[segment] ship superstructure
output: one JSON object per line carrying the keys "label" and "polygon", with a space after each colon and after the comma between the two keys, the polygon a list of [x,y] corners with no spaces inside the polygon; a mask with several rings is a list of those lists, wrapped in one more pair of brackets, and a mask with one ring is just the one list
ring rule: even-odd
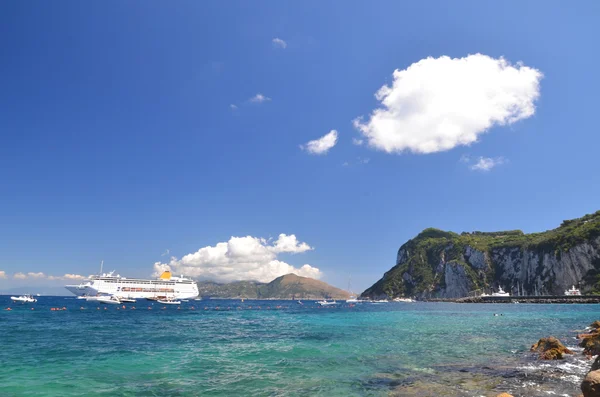
{"label": "ship superstructure", "polygon": [[115,275],[114,272],[91,276],[80,284],[74,285],[68,285],[64,287],[77,296],[113,295],[118,297],[133,298],[159,298],[163,297],[179,299],[191,299],[196,298],[199,294],[197,285],[195,281],[189,278],[172,276],[171,272],[167,271],[163,272],[159,278],[152,280],[146,279],[126,278],[119,275]]}

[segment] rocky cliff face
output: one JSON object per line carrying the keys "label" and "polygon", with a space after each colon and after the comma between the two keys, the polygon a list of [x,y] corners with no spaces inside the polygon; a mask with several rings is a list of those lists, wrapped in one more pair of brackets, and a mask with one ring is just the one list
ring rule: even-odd
{"label": "rocky cliff face", "polygon": [[512,295],[561,295],[573,285],[579,286],[583,293],[600,293],[600,211],[574,220],[564,221],[559,228],[541,233],[525,234],[520,231],[513,231],[486,233],[478,232],[457,234],[434,229],[427,229],[401,247],[398,252],[396,265],[361,295],[376,298],[381,297],[416,296],[422,298],[454,298],[494,291],[501,287]]}

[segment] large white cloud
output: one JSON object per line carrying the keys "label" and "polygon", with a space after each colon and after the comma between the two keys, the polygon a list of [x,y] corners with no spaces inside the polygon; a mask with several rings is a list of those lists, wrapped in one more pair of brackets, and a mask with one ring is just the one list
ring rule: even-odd
{"label": "large white cloud", "polygon": [[336,145],[338,138],[338,132],[335,130],[331,130],[329,133],[323,136],[318,139],[310,141],[304,145],[300,145],[301,148],[312,154],[316,154],[318,155],[325,154],[332,148]]}
{"label": "large white cloud", "polygon": [[277,255],[283,253],[301,253],[312,249],[308,244],[298,241],[295,235],[280,234],[277,240],[273,241],[250,236],[242,237],[232,237],[226,242],[221,242],[213,246],[204,247],[193,253],[188,254],[179,259],[173,256],[168,264],[159,262],[154,264],[155,276],[166,270],[170,270],[177,274],[183,274],[203,280],[211,280],[225,282],[240,280],[252,280],[268,282],[279,276],[290,273],[313,278],[319,278],[323,275],[319,269],[306,264],[298,268],[277,259]]}
{"label": "large white cloud", "polygon": [[394,70],[392,84],[381,87],[375,95],[381,106],[373,111],[368,119],[359,118],[354,121],[354,125],[364,136],[371,147],[390,153],[408,151],[416,153],[431,153],[449,150],[460,145],[468,145],[477,141],[478,137],[495,125],[506,125],[532,116],[535,111],[535,102],[539,96],[539,82],[543,76],[540,71],[519,63],[512,65],[503,58],[495,59],[479,53],[462,58],[439,57],[423,59],[403,70]]}

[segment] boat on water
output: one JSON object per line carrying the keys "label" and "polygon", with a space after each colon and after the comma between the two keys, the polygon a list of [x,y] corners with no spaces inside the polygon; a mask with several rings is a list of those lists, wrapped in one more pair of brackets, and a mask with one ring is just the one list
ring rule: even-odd
{"label": "boat on water", "polygon": [[389,301],[385,299],[381,299],[379,300],[373,300],[369,302],[371,303],[389,303]]}
{"label": "boat on water", "polygon": [[121,304],[122,302],[115,296],[99,296],[94,300],[100,303],[109,304]]}
{"label": "boat on water", "polygon": [[318,304],[322,306],[337,305],[337,302],[334,300],[329,301],[327,300],[323,300],[321,301],[317,301],[317,305]]}
{"label": "boat on water", "polygon": [[510,294],[502,289],[502,287],[499,287],[498,292],[494,292],[490,295],[492,296],[495,297],[506,297],[510,296]]}
{"label": "boat on water", "polygon": [[127,297],[118,297],[119,301],[123,303],[135,303],[136,301],[136,299],[134,299]]}
{"label": "boat on water", "polygon": [[152,280],[148,279],[127,278],[113,272],[103,273],[91,276],[80,284],[72,285],[66,285],[65,288],[77,296],[95,296],[99,294],[106,295],[125,296],[130,299],[140,299],[158,296],[172,296],[177,299],[193,299],[198,297],[199,293],[196,281],[182,276],[178,277],[172,275],[170,271],[165,271],[156,279]]}
{"label": "boat on water", "polygon": [[402,297],[398,297],[394,299],[393,298],[393,302],[411,303],[413,303],[416,301],[411,298]]}
{"label": "boat on water", "polygon": [[161,304],[170,305],[180,305],[181,303],[181,301],[172,299],[157,299],[157,302]]}
{"label": "boat on water", "polygon": [[37,302],[37,299],[33,297],[34,296],[30,294],[28,295],[24,295],[16,297],[12,295],[10,299],[15,302],[29,303],[33,303]]}
{"label": "boat on water", "polygon": [[573,285],[571,289],[567,290],[565,290],[564,295],[569,296],[581,296],[581,294],[580,290],[575,288],[574,285]]}
{"label": "boat on water", "polygon": [[359,299],[355,296],[351,296],[350,298],[345,301],[348,303],[361,303],[365,301],[363,300]]}

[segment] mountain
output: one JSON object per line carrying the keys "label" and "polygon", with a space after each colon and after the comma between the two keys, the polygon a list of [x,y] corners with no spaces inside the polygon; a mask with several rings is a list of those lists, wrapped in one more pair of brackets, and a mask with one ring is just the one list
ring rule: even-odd
{"label": "mountain", "polygon": [[212,282],[198,282],[198,286],[201,296],[209,296],[213,298],[226,298],[269,299],[321,299],[325,298],[346,299],[349,297],[349,293],[321,281],[305,277],[298,276],[294,274],[288,274],[277,278],[269,283],[262,283],[251,281],[241,281],[223,284]]}
{"label": "mountain", "polygon": [[558,228],[540,233],[526,234],[519,230],[492,232],[453,233],[432,228],[426,229],[400,247],[395,265],[377,282],[361,294],[364,298],[415,296],[422,298],[453,298],[497,290],[500,286],[513,295],[518,293],[530,295],[561,295],[573,285],[579,285],[583,294],[600,294],[600,211],[580,218],[564,221]]}

